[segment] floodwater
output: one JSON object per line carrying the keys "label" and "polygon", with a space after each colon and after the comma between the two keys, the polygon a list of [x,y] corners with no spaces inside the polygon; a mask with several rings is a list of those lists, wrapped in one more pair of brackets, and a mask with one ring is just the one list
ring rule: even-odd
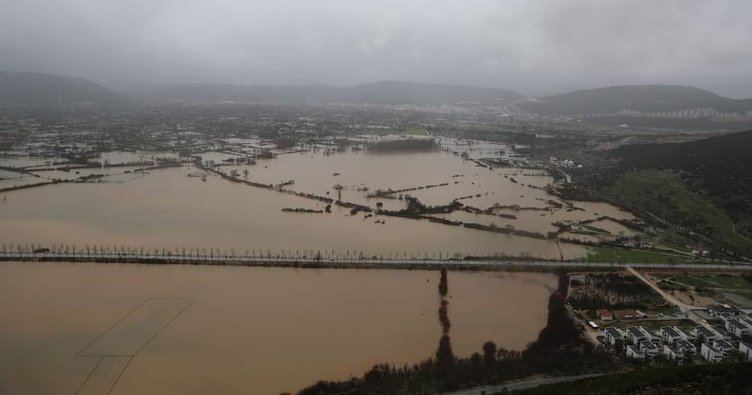
{"label": "floodwater", "polygon": [[[112,394],[199,394],[212,393],[273,394],[296,391],[321,379],[343,379],[363,373],[375,363],[415,363],[434,355],[441,332],[437,314],[440,301],[437,288],[439,273],[429,271],[304,269],[158,265],[43,263],[5,263],[0,266],[0,393],[60,394],[65,393],[104,393],[113,388]],[[480,350],[483,342],[491,340],[501,347],[520,350],[535,339],[547,320],[547,299],[556,284],[556,276],[542,273],[449,272],[451,337],[454,353],[464,357]]]}
{"label": "floodwater", "polygon": [[[576,259],[587,255],[587,249],[579,245],[452,226],[426,221],[363,214],[350,215],[350,210],[335,207],[331,214],[285,213],[282,208],[324,210],[325,203],[231,182],[191,166],[141,172],[129,167],[110,167],[69,171],[37,171],[40,180],[70,179],[90,174],[108,174],[91,184],[63,184],[4,193],[0,213],[4,225],[0,230],[0,240],[6,244],[69,245],[115,245],[133,248],[162,249],[218,248],[227,251],[258,253],[302,250],[347,252],[357,251],[369,256],[439,256],[489,255]],[[457,221],[503,227],[545,235],[558,229],[553,223],[593,221],[603,216],[621,219],[633,219],[631,214],[605,203],[565,202],[544,190],[553,180],[545,171],[515,168],[487,168],[461,158],[458,152],[470,152],[473,157],[504,156],[510,148],[497,144],[462,144],[450,141],[444,150],[404,153],[374,153],[359,149],[316,146],[311,150],[281,154],[271,159],[259,159],[255,165],[222,165],[218,170],[243,180],[278,185],[288,191],[311,194],[387,210],[399,210],[407,207],[402,195],[414,196],[427,206],[446,206],[457,199],[467,206],[492,212],[481,214],[458,211],[434,216]],[[612,221],[602,220],[597,222],[606,231],[603,239],[608,241],[620,233],[631,237],[635,233]],[[212,151],[200,155],[204,161],[223,162],[232,153]],[[142,156],[136,153],[113,152],[104,155],[116,162]],[[399,191],[388,196],[371,197],[376,190]],[[5,183],[19,183],[19,179],[6,179]]]}
{"label": "floodwater", "polygon": [[352,217],[349,210],[335,207],[330,214],[283,213],[282,208],[306,208],[324,210],[323,203],[291,195],[229,182],[215,175],[208,176],[205,182],[196,176],[197,168],[186,166],[156,170],[125,183],[60,184],[5,193],[0,209],[0,239],[4,244],[71,245],[83,248],[87,245],[115,245],[136,248],[218,248],[242,253],[247,250],[251,252],[310,250],[362,251],[369,255],[383,254],[431,256],[440,253],[444,256],[473,254],[480,255],[529,256],[555,259],[583,257],[588,251],[582,246],[432,223],[424,221],[382,216],[367,218],[361,213]]}

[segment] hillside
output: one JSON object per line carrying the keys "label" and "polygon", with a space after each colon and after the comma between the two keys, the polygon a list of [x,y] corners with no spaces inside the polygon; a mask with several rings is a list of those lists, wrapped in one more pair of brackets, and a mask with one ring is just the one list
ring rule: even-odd
{"label": "hillside", "polygon": [[752,210],[752,138],[752,131],[734,133],[691,142],[671,144],[654,144],[622,146],[613,153],[621,159],[621,167],[625,169],[669,169],[681,171],[687,179],[692,181],[694,186],[706,191],[708,195],[719,197],[727,207],[737,210]]}
{"label": "hillside", "polygon": [[175,100],[186,101],[206,101],[210,102],[227,101],[257,101],[302,102],[308,101],[389,104],[423,104],[467,102],[486,102],[518,98],[522,96],[515,92],[501,89],[454,85],[429,84],[393,81],[385,81],[349,87],[337,87],[325,85],[285,86],[262,85],[252,86],[208,84],[173,84],[152,86],[134,94],[141,99],[153,101]]}
{"label": "hillside", "polygon": [[633,145],[620,147],[611,153],[621,161],[618,166],[607,179],[609,193],[626,205],[650,212],[720,241],[726,245],[749,255],[752,251],[752,170],[752,131],[724,135],[686,143]]}
{"label": "hillside", "polygon": [[66,105],[82,104],[86,103],[102,105],[112,105],[125,103],[124,98],[112,91],[93,82],[84,79],[35,73],[0,71],[0,105],[9,105],[51,107],[61,104]]}
{"label": "hillside", "polygon": [[543,97],[523,105],[526,110],[545,114],[560,115],[580,115],[614,113],[624,110],[647,112],[658,112],[702,108],[712,108],[721,112],[738,112],[743,113],[752,110],[752,99],[738,100],[723,97],[711,92],[693,87],[666,85],[634,85],[632,86],[614,86],[594,89],[580,90],[553,96]]}

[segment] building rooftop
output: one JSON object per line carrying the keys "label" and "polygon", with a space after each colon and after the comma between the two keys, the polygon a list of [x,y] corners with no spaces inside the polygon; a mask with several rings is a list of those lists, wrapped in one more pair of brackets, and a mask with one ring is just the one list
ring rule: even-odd
{"label": "building rooftop", "polygon": [[623,332],[619,329],[615,327],[608,327],[604,329],[604,333],[608,333],[612,336],[615,337],[621,337],[623,336]]}
{"label": "building rooftop", "polygon": [[658,350],[658,347],[652,342],[648,340],[642,340],[639,344],[640,348],[643,349],[650,351],[657,350]]}

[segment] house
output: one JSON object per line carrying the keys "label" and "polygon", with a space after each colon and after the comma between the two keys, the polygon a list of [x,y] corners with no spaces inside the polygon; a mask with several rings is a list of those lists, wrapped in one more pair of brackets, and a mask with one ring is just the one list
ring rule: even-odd
{"label": "house", "polygon": [[723,357],[729,357],[733,352],[737,350],[732,343],[724,339],[720,339],[712,341],[712,346],[714,348],[722,353]]}
{"label": "house", "polygon": [[678,340],[674,345],[675,348],[686,356],[690,356],[695,355],[697,351],[695,346],[690,342],[687,340]]}
{"label": "house", "polygon": [[626,335],[627,341],[636,346],[638,346],[641,341],[645,340],[649,340],[653,337],[642,327],[633,327],[626,328]]}
{"label": "house", "polygon": [[702,245],[697,245],[692,248],[692,254],[696,256],[700,256],[704,257],[709,255],[711,250],[707,247]]}
{"label": "house", "polygon": [[692,335],[699,340],[703,342],[710,341],[718,339],[722,339],[724,337],[720,333],[713,328],[709,326],[699,325],[692,331]]}
{"label": "house", "polygon": [[600,319],[604,321],[610,321],[614,318],[612,313],[605,309],[600,309],[596,311],[599,318]]}
{"label": "house", "polygon": [[752,345],[749,344],[744,342],[740,342],[738,350],[748,361],[752,361]]}
{"label": "house", "polygon": [[663,326],[660,330],[660,337],[663,342],[673,345],[676,341],[681,340],[688,340],[688,335],[682,331],[682,330],[675,326],[671,327],[667,326]]}
{"label": "house", "polygon": [[734,318],[729,318],[724,320],[725,324],[725,328],[728,333],[732,334],[737,337],[752,335],[752,325],[750,325],[742,319]]}
{"label": "house", "polygon": [[723,358],[723,352],[712,347],[709,343],[703,342],[701,346],[701,356],[707,361],[712,363],[716,362],[720,362]]}
{"label": "house", "polygon": [[659,353],[659,348],[656,344],[649,340],[643,340],[639,342],[638,348],[640,352],[644,353],[648,358],[652,358],[656,357]]}
{"label": "house", "polygon": [[675,347],[668,344],[664,344],[663,349],[663,354],[666,359],[673,361],[683,361],[684,357],[684,353]]}
{"label": "house", "polygon": [[617,341],[622,341],[624,338],[624,333],[621,329],[614,327],[608,327],[604,329],[604,341],[612,345],[615,345]]}
{"label": "house", "polygon": [[614,316],[620,320],[637,318],[638,317],[638,313],[636,310],[632,309],[626,309],[624,310],[614,310],[613,312],[613,316]]}
{"label": "house", "polygon": [[626,346],[626,355],[627,359],[639,360],[643,360],[643,362],[646,358],[645,353],[641,352],[638,348],[630,344]]}

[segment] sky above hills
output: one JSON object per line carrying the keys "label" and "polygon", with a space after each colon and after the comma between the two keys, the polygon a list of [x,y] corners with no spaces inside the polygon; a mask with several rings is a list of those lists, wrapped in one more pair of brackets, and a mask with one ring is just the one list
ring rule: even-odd
{"label": "sky above hills", "polygon": [[697,86],[731,97],[752,97],[752,0],[619,0],[482,0],[464,1],[434,0],[277,0],[273,1],[227,0],[0,0],[0,69],[79,76],[116,87],[132,82],[198,82],[244,84],[321,84],[350,85],[381,80],[398,80],[500,87],[536,95],[609,85],[632,84],[676,84]]}

